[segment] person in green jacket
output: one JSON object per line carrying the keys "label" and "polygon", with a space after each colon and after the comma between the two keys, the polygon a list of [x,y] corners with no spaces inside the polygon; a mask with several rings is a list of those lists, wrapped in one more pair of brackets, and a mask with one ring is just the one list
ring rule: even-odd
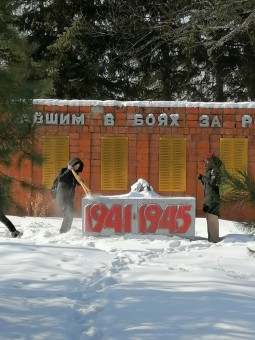
{"label": "person in green jacket", "polygon": [[221,171],[222,161],[210,151],[205,157],[205,175],[198,174],[198,178],[202,183],[204,187],[204,196],[203,211],[206,215],[208,236],[208,241],[213,243],[219,242],[219,227],[220,205],[220,191],[219,189],[221,177]]}

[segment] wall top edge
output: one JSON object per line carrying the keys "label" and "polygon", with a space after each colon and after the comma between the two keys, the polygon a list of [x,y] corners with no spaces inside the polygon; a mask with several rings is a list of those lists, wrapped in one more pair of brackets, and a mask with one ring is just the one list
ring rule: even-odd
{"label": "wall top edge", "polygon": [[99,100],[69,100],[47,99],[34,99],[33,102],[34,105],[55,106],[106,106],[129,107],[150,107],[179,108],[241,108],[255,108],[255,102],[199,102],[177,101],[125,101],[107,100],[103,101]]}

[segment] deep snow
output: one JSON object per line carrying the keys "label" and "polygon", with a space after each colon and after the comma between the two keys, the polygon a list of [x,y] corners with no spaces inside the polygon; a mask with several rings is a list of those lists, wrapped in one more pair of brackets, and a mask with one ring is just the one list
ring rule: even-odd
{"label": "deep snow", "polygon": [[196,218],[196,239],[193,241],[175,236],[137,235],[112,236],[108,237],[82,236],[82,219],[75,219],[71,231],[66,234],[59,234],[61,218],[42,218],[9,216],[19,230],[23,230],[24,234],[21,239],[12,239],[7,229],[1,223],[0,228],[0,266],[1,270],[0,283],[0,340],[53,340],[114,339],[118,340],[131,339],[207,339],[255,339],[254,321],[255,309],[255,259],[248,255],[247,247],[254,247],[254,237],[237,229],[233,222],[220,220],[220,234],[223,239],[219,244],[210,244],[206,238],[206,221],[202,218]]}

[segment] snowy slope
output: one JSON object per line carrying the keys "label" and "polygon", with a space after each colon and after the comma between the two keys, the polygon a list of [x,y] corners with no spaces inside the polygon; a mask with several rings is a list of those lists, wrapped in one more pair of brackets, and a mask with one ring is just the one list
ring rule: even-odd
{"label": "snowy slope", "polygon": [[236,228],[233,222],[220,220],[220,233],[224,240],[217,244],[211,244],[206,239],[206,223],[204,218],[196,218],[196,240],[192,241],[178,237],[133,235],[102,237],[82,237],[81,229],[82,219],[75,219],[71,231],[66,234],[59,234],[61,218],[38,218],[9,216],[16,226],[25,232],[21,239],[12,239],[4,226],[0,224],[0,266],[1,270],[0,283],[0,340],[40,340],[129,339],[207,339],[255,339],[254,323],[255,303],[255,259],[248,255],[247,246],[254,247],[254,237],[245,234]]}

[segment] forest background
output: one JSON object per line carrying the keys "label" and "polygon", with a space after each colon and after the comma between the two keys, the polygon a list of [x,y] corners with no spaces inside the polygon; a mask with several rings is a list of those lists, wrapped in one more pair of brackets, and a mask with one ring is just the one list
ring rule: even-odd
{"label": "forest background", "polygon": [[[28,57],[33,64],[42,65],[39,79],[52,81],[47,93],[47,98],[70,99],[163,100],[212,101],[246,101],[255,100],[255,0],[213,0],[209,1],[165,0],[77,0],[61,0],[35,1],[25,0],[7,1],[2,2],[16,6],[16,10],[12,10],[10,18],[20,34],[26,38],[29,51]],[[38,74],[31,73],[30,80],[37,80]]]}

